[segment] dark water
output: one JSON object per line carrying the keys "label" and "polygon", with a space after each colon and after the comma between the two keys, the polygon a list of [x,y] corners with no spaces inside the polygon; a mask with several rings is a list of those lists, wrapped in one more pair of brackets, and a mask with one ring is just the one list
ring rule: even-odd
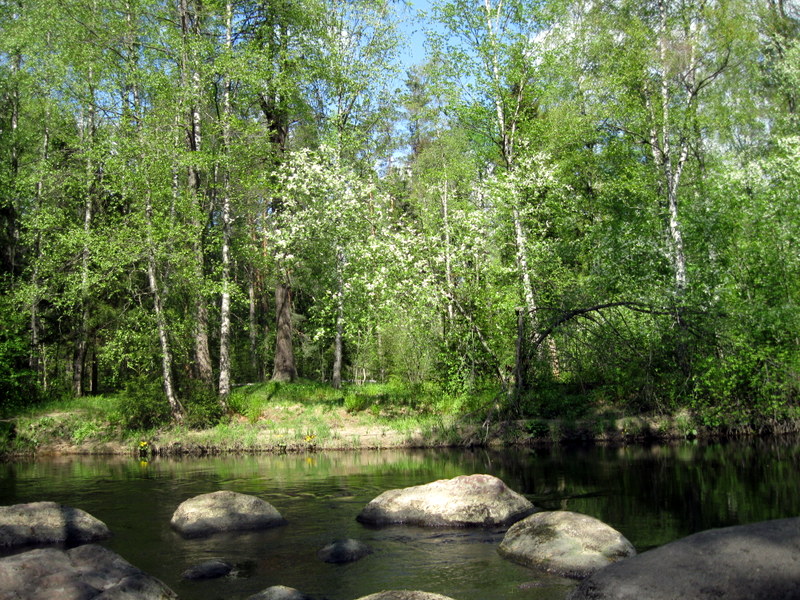
{"label": "dark water", "polygon": [[[569,589],[563,581],[504,561],[495,551],[504,531],[434,530],[411,527],[366,528],[354,518],[367,501],[386,489],[415,485],[462,474],[489,473],[499,477],[544,509],[566,509],[593,515],[618,529],[641,551],[703,529],[783,517],[800,515],[800,446],[798,438],[773,438],[723,444],[610,448],[600,447],[494,451],[385,451],[172,460],[155,460],[146,465],[134,459],[69,458],[0,464],[0,505],[47,500],[82,508],[106,522],[115,536],[105,544],[139,567],[163,580],[185,600],[242,599],[272,585],[290,585],[318,598],[349,600],[384,589],[422,589],[462,600],[563,598]],[[257,495],[271,502],[290,521],[287,526],[263,532],[186,541],[169,529],[169,519],[179,503],[193,495],[224,489]],[[374,554],[350,565],[330,565],[317,560],[316,551],[329,542],[346,536],[364,540],[374,548]],[[210,582],[184,582],[179,576],[187,567],[210,558],[220,558],[237,565],[238,575]]]}

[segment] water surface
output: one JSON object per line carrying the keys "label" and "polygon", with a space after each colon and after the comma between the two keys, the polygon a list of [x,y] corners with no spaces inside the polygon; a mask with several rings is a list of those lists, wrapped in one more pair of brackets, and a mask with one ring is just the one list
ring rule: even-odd
{"label": "water surface", "polygon": [[[643,447],[564,447],[555,449],[380,451],[254,456],[173,460],[157,459],[145,464],[133,458],[62,458],[0,464],[0,503],[4,505],[45,499],[84,509],[104,521],[115,535],[105,544],[142,569],[164,581],[185,600],[242,599],[272,585],[291,585],[319,599],[350,600],[385,589],[421,589],[463,600],[564,598],[569,583],[511,563],[496,554],[504,529],[484,531],[396,526],[375,529],[360,524],[354,519],[363,506],[382,491],[464,474],[485,473],[496,475],[543,509],[567,509],[595,516],[619,530],[641,551],[707,528],[800,515],[798,438],[785,437],[720,444],[685,444]],[[257,495],[272,503],[289,522],[287,526],[261,532],[186,541],[169,528],[169,519],[179,503],[192,496],[222,489]],[[373,546],[374,553],[351,565],[329,565],[318,560],[315,553],[330,541],[348,537],[358,538]],[[182,570],[209,558],[220,558],[236,565],[236,576],[213,581],[191,582],[180,580]]]}

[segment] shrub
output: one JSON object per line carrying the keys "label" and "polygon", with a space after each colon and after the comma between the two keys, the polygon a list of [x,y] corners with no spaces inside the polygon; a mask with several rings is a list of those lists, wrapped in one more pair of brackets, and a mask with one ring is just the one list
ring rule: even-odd
{"label": "shrub", "polygon": [[182,382],[180,388],[180,396],[182,400],[185,413],[185,419],[184,424],[191,429],[203,429],[212,427],[221,422],[226,415],[222,408],[216,391],[197,380],[186,379]]}
{"label": "shrub", "polygon": [[203,429],[212,427],[220,423],[224,419],[225,414],[217,396],[211,390],[194,393],[184,404],[185,412],[185,422],[186,426],[192,429]]}
{"label": "shrub", "polygon": [[36,379],[36,374],[28,368],[27,361],[28,357],[24,343],[19,338],[3,339],[0,335],[0,416],[13,414],[26,406],[34,404],[39,398],[39,390]]}
{"label": "shrub", "polygon": [[350,413],[362,411],[366,409],[373,403],[374,397],[370,395],[357,392],[350,390],[345,394],[344,401],[345,410]]}
{"label": "shrub", "polygon": [[120,423],[126,430],[147,429],[152,429],[160,427],[169,423],[171,419],[171,412],[160,381],[153,381],[146,378],[139,378],[128,383],[120,399],[119,406],[119,417]]}

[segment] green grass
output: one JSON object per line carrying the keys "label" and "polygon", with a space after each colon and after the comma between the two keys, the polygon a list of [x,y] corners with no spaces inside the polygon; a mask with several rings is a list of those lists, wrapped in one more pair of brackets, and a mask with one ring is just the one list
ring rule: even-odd
{"label": "green grass", "polygon": [[17,414],[17,418],[36,418],[42,415],[64,413],[72,413],[91,414],[98,418],[109,418],[118,412],[121,399],[119,395],[99,395],[95,396],[86,396],[78,398],[62,398],[33,405],[25,408]]}
{"label": "green grass", "polygon": [[119,416],[120,398],[115,396],[94,396],[90,397],[59,399],[28,407],[15,418],[14,437],[5,441],[5,451],[34,451],[43,443],[61,442],[79,445],[91,442],[104,442],[120,438],[122,434]]}
{"label": "green grass", "polygon": [[[155,385],[140,385],[115,395],[60,399],[27,407],[13,419],[14,433],[0,438],[0,451],[32,452],[46,444],[64,444],[90,449],[94,443],[115,442],[136,451],[140,440],[163,446],[239,451],[275,448],[321,448],[351,444],[360,435],[390,432],[412,439],[453,439],[457,417],[485,398],[450,397],[434,384],[410,385],[394,380],[386,384],[346,385],[338,391],[329,385],[306,381],[289,384],[272,382],[242,386],[235,389],[229,399],[231,415],[206,418],[207,410],[216,400],[207,394],[182,399],[188,413],[194,410],[201,418],[188,419],[180,427],[169,423],[166,402]],[[343,426],[355,431],[345,442],[341,434]]]}
{"label": "green grass", "polygon": [[169,410],[158,386],[142,386],[119,394],[55,400],[28,407],[11,419],[0,421],[0,452],[33,452],[45,445],[68,445],[88,452],[109,442],[137,453],[139,443],[146,440],[151,448],[207,452],[283,450],[311,450],[375,444],[377,439],[392,435],[393,443],[400,441],[431,444],[483,443],[492,440],[508,443],[525,443],[532,440],[555,442],[580,433],[600,439],[648,434],[650,428],[660,435],[684,437],[701,433],[695,416],[686,411],[651,423],[596,408],[591,412],[564,397],[561,414],[557,411],[558,397],[545,395],[526,399],[534,409],[529,419],[503,422],[503,414],[491,413],[491,430],[482,424],[499,397],[497,389],[479,390],[471,394],[450,395],[434,384],[410,385],[394,380],[385,384],[347,385],[338,390],[328,385],[311,382],[253,384],[236,388],[229,399],[231,414],[221,416],[216,398],[208,393],[182,399],[187,409],[194,409],[194,416],[179,426],[169,423]]}
{"label": "green grass", "polygon": [[312,420],[343,406],[350,414],[366,418],[373,417],[376,423],[388,420],[401,421],[415,415],[424,418],[440,406],[441,391],[432,386],[413,386],[392,382],[385,384],[346,385],[339,391],[328,385],[302,381],[298,383],[284,384],[273,382],[244,386],[235,390],[230,399],[230,406],[237,413],[243,415],[251,422],[257,422],[268,412],[290,408],[294,409],[298,421]]}

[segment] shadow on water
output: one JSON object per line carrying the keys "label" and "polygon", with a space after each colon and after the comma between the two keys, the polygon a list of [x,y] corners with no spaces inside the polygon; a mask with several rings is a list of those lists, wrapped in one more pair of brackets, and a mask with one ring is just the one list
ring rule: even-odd
{"label": "shadow on water", "polygon": [[[115,535],[105,544],[137,566],[163,580],[185,600],[242,599],[271,585],[289,585],[321,599],[349,600],[384,589],[413,588],[436,592],[461,600],[563,598],[568,590],[563,580],[526,569],[500,558],[496,550],[505,530],[431,529],[397,526],[374,529],[363,526],[354,519],[364,504],[383,491],[471,473],[492,473],[545,509],[567,509],[592,515],[620,530],[641,551],[704,529],[800,514],[800,495],[796,494],[800,455],[797,437],[737,441],[725,444],[689,444],[613,447],[560,447],[551,449],[384,451],[297,455],[240,456],[142,462],[133,459],[68,457],[0,465],[0,505],[48,499],[86,510],[106,522]],[[261,532],[186,540],[170,529],[168,520],[179,503],[193,495],[224,489],[257,495],[271,502],[288,521],[288,525]],[[374,553],[355,563],[337,566],[320,561],[315,553],[330,541],[351,537],[372,545]],[[211,558],[220,558],[237,566],[234,576],[203,583],[182,581],[179,576],[187,567]]]}

